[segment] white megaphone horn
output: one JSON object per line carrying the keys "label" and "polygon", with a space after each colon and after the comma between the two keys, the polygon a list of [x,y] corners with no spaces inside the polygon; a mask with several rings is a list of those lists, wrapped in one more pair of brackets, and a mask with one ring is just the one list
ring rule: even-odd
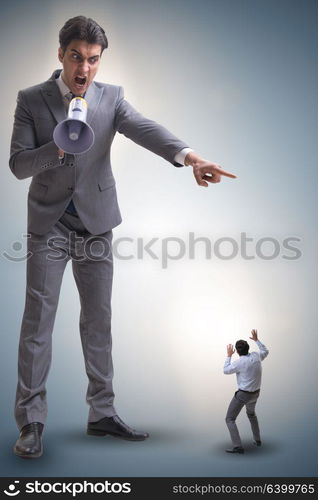
{"label": "white megaphone horn", "polygon": [[95,135],[94,137],[94,132],[88,123],[86,123],[87,109],[87,103],[83,97],[74,97],[70,103],[68,111],[68,117],[56,126],[53,133],[53,140],[58,147],[66,153],[73,154],[79,154],[87,152],[91,148],[94,143]]}

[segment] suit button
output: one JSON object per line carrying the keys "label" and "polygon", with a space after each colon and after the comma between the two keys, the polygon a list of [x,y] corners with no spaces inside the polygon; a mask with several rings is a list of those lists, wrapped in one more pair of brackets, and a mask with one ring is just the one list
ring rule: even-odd
{"label": "suit button", "polygon": [[75,190],[74,189],[73,187],[68,187],[67,189],[71,191]]}

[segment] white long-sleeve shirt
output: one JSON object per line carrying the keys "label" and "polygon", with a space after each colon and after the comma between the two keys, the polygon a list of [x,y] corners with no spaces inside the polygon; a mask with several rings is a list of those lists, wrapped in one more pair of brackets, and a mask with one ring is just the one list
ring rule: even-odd
{"label": "white long-sleeve shirt", "polygon": [[238,388],[245,391],[253,392],[260,389],[261,383],[262,369],[261,362],[265,359],[269,352],[265,345],[258,340],[255,342],[258,345],[260,352],[252,352],[246,355],[242,355],[238,359],[231,362],[231,357],[226,357],[224,368],[224,374],[231,374],[236,373]]}

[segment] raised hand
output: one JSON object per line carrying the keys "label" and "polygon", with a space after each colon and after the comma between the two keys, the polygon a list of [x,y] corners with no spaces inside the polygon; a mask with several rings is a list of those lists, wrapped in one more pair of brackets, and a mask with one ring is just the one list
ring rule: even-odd
{"label": "raised hand", "polygon": [[232,344],[228,344],[230,345],[227,345],[227,356],[230,357],[234,354],[235,350]]}
{"label": "raised hand", "polygon": [[255,341],[259,340],[258,339],[257,329],[256,331],[256,329],[252,329],[252,332],[251,330],[252,337],[248,337],[251,339]]}

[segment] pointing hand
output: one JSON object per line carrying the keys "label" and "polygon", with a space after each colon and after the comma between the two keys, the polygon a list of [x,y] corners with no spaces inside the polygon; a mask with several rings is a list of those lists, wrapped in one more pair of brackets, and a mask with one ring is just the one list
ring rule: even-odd
{"label": "pointing hand", "polygon": [[197,184],[201,186],[208,187],[208,183],[219,183],[223,176],[231,178],[236,178],[236,175],[226,171],[222,169],[219,165],[203,159],[193,152],[191,152],[186,155],[185,161],[185,165],[193,165],[193,173],[196,180]]}

